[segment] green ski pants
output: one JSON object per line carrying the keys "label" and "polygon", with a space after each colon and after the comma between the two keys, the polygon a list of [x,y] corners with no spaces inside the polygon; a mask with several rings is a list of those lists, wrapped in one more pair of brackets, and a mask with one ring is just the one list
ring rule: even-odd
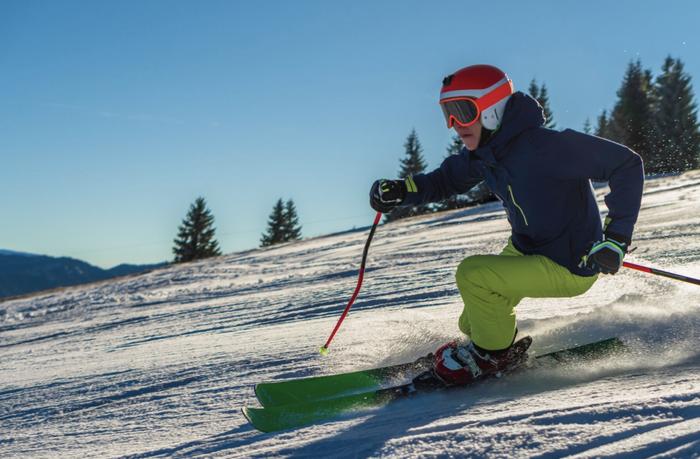
{"label": "green ski pants", "polygon": [[509,240],[508,244],[499,255],[481,255],[471,256],[461,261],[456,274],[456,281],[465,306],[459,320],[459,328],[478,346],[488,350],[498,350],[506,348],[512,343],[516,328],[515,306],[524,298],[571,297],[585,293],[596,282],[597,276],[584,277],[573,274],[567,269],[544,256],[538,255],[524,255],[516,249]]}

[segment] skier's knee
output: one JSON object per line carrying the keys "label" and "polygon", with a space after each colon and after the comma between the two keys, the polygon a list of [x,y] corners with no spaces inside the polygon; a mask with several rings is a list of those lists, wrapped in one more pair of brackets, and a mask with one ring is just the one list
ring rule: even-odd
{"label": "skier's knee", "polygon": [[459,286],[460,281],[464,281],[468,280],[475,283],[475,279],[481,276],[485,267],[483,257],[476,255],[465,258],[459,265],[456,272],[456,279]]}

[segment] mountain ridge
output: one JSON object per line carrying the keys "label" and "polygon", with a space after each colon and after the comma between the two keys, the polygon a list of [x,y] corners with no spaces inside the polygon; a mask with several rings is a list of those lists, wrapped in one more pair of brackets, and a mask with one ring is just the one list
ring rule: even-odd
{"label": "mountain ridge", "polygon": [[90,264],[81,260],[69,257],[54,257],[0,249],[0,299],[7,297],[22,295],[55,288],[73,286],[151,270],[163,266],[168,263],[162,263],[142,265],[121,264],[109,269],[104,269]]}

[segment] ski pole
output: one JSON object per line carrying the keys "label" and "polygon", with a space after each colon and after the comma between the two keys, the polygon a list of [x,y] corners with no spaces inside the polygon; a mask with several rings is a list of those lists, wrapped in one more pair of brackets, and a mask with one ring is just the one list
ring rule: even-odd
{"label": "ski pole", "polygon": [[369,246],[382,215],[382,212],[377,212],[367,240],[365,244],[358,278],[357,285],[351,298],[329,337],[325,344],[320,348],[320,352],[323,356],[328,354],[328,347],[346,316],[358,295],[361,287],[364,275],[366,259],[367,257]]}
{"label": "ski pole", "polygon": [[623,262],[623,266],[627,268],[633,269],[644,272],[661,276],[699,285],[700,285],[700,280],[686,276],[668,272],[653,268],[639,265],[632,263],[627,262]]}

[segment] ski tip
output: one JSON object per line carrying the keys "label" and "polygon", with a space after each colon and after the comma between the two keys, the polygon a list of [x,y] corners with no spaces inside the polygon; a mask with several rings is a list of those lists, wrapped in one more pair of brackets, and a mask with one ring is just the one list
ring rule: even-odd
{"label": "ski tip", "polygon": [[250,424],[253,425],[253,420],[252,422],[251,417],[247,407],[243,407],[242,406],[241,411],[243,415]]}
{"label": "ski tip", "polygon": [[243,415],[253,428],[259,431],[264,433],[268,433],[270,431],[260,426],[261,423],[257,421],[255,416],[256,412],[256,408],[243,407],[241,410]]}

